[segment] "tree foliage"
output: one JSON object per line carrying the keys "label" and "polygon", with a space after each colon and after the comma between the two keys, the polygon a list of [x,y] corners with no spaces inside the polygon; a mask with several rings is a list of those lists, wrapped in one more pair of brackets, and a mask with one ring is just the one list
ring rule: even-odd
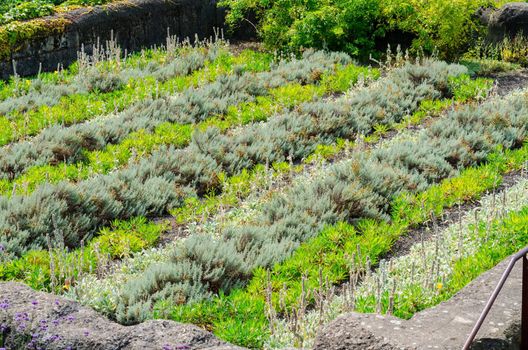
{"label": "tree foliage", "polygon": [[482,29],[475,14],[478,7],[498,5],[505,1],[477,0],[323,0],[224,0],[219,3],[229,9],[228,21],[232,26],[248,19],[252,14],[257,16],[259,34],[270,48],[295,52],[307,47],[326,48],[345,51],[355,56],[366,56],[375,49],[376,42],[384,39],[387,33],[394,32],[414,37],[412,49],[430,52],[438,49],[442,57],[453,57],[465,51]]}

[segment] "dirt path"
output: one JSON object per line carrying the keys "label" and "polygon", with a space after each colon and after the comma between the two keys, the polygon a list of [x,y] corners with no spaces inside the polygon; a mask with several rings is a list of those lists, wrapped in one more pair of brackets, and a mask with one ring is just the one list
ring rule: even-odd
{"label": "dirt path", "polygon": [[528,70],[522,70],[515,72],[501,73],[489,76],[491,78],[495,80],[497,88],[496,93],[501,96],[504,96],[516,90],[528,87]]}

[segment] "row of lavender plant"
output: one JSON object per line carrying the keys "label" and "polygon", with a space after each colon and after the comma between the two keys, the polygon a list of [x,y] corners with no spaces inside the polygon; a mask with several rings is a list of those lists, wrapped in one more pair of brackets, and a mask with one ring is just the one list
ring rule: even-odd
{"label": "row of lavender plant", "polygon": [[226,135],[212,129],[194,135],[192,144],[185,149],[164,148],[137,163],[108,175],[95,177],[75,185],[63,183],[57,185],[43,186],[29,196],[16,196],[0,201],[0,224],[3,243],[11,254],[19,254],[29,249],[47,246],[47,235],[54,241],[64,240],[66,246],[73,247],[78,245],[81,239],[112,219],[148,215],[160,215],[168,209],[180,206],[187,197],[198,196],[218,187],[220,173],[230,175],[259,164],[270,163],[287,159],[299,160],[308,154],[319,144],[332,142],[338,137],[370,132],[376,124],[397,122],[407,114],[417,108],[420,101],[449,94],[449,81],[451,77],[464,72],[464,68],[439,62],[426,61],[422,64],[413,65],[409,64],[393,72],[379,83],[348,98],[339,99],[332,103],[318,102],[304,105],[296,111],[271,118],[267,123],[252,125]]}
{"label": "row of lavender plant", "polygon": [[40,74],[35,79],[22,79],[15,74],[11,84],[15,85],[11,94],[0,101],[0,115],[7,115],[13,112],[22,112],[37,108],[45,105],[49,107],[57,104],[63,97],[75,94],[106,93],[119,89],[133,79],[143,79],[150,76],[161,82],[176,76],[185,75],[205,66],[206,61],[212,58],[208,56],[209,52],[203,48],[215,45],[223,45],[220,40],[215,43],[203,42],[195,42],[193,47],[188,39],[180,43],[176,38],[168,36],[166,50],[153,50],[152,55],[160,55],[159,59],[150,59],[148,64],[144,64],[145,51],[129,57],[113,40],[108,41],[104,47],[98,42],[95,46],[92,54],[88,55],[83,49],[79,52],[76,64],[67,71],[62,70],[60,66],[56,74],[62,76],[53,80]]}
{"label": "row of lavender plant", "polygon": [[509,148],[519,147],[527,137],[528,107],[524,96],[517,96],[504,101],[494,100],[479,106],[464,107],[452,112],[417,135],[415,139],[389,143],[388,147],[356,155],[351,161],[335,167],[323,177],[315,179],[310,185],[296,186],[285,194],[277,196],[261,210],[261,214],[253,222],[227,229],[219,239],[198,235],[190,237],[174,254],[172,262],[154,266],[126,286],[116,317],[123,322],[135,322],[151,314],[153,306],[165,300],[168,304],[191,303],[221,291],[226,292],[239,286],[249,279],[256,268],[270,268],[287,258],[302,242],[315,236],[326,225],[346,220],[351,222],[367,218],[388,219],[390,199],[401,193],[422,191],[440,180],[456,175],[463,168],[479,164],[499,145]]}
{"label": "row of lavender plant", "polygon": [[221,76],[213,83],[197,88],[190,88],[179,94],[143,101],[117,115],[92,122],[65,127],[57,126],[46,129],[31,141],[14,144],[0,150],[0,167],[2,177],[11,179],[32,166],[62,162],[72,163],[83,160],[85,150],[91,151],[103,149],[106,145],[119,143],[131,133],[141,129],[151,132],[157,126],[165,122],[182,123],[196,123],[214,115],[225,113],[230,105],[254,100],[256,96],[266,95],[268,90],[291,82],[306,84],[314,82],[325,72],[333,69],[335,64],[346,64],[350,62],[349,56],[339,54],[327,54],[319,52],[306,54],[303,60],[283,61],[272,67],[272,71],[256,73],[244,71],[244,67],[235,67],[235,74]]}

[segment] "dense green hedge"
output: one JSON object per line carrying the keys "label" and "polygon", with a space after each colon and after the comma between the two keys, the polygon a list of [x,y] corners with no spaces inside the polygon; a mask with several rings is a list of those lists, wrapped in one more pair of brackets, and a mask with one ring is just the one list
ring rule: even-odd
{"label": "dense green hedge", "polygon": [[506,1],[472,0],[320,0],[224,0],[220,3],[229,9],[228,22],[235,25],[246,19],[251,13],[256,14],[258,31],[267,46],[271,48],[295,52],[305,47],[328,48],[334,50],[343,50],[353,55],[367,57],[375,48],[376,42],[382,42],[388,33],[403,33],[414,38],[412,47],[415,51],[424,50],[431,53],[437,47],[442,58],[453,58],[466,50],[483,29],[474,13],[480,6],[499,6]]}

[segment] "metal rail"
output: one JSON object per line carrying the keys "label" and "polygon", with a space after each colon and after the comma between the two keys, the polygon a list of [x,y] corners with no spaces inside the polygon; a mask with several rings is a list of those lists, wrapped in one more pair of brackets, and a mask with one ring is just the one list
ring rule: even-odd
{"label": "metal rail", "polygon": [[528,350],[528,260],[527,256],[528,252],[528,246],[514,255],[510,261],[499,282],[489,299],[484,309],[466,341],[462,350],[469,350],[476,336],[488,314],[511,272],[518,260],[523,259],[522,288],[522,301],[521,324],[521,350]]}

